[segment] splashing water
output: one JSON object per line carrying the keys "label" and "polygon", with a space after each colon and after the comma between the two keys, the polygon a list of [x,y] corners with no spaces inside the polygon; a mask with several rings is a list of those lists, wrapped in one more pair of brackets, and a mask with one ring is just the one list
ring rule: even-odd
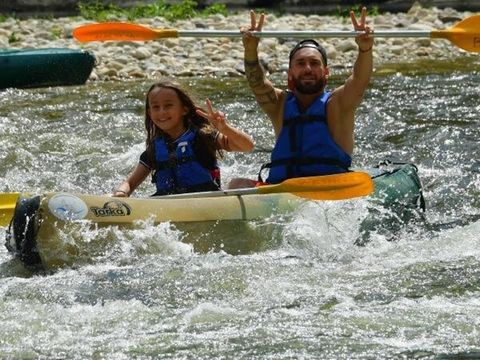
{"label": "splashing water", "polygon": [[[480,103],[479,76],[478,72],[429,75],[396,75],[375,78],[357,115],[355,166],[370,166],[387,157],[417,164],[423,182],[428,209],[423,218],[401,227],[388,227],[368,233],[369,241],[363,246],[355,245],[371,206],[364,200],[333,203],[308,203],[291,214],[240,224],[187,225],[142,223],[132,229],[86,227],[62,235],[65,242],[83,237],[82,260],[74,267],[43,274],[31,273],[12,259],[5,249],[0,250],[0,321],[2,325],[0,357],[5,358],[224,358],[275,359],[304,358],[435,358],[455,354],[479,355],[480,301],[480,199],[479,192],[480,178],[478,150]],[[110,193],[134,167],[143,148],[143,98],[149,84],[139,82],[89,84],[83,87],[1,91],[0,96],[0,191],[75,191],[98,194]],[[233,124],[254,135],[257,150],[252,154],[228,154],[222,165],[223,183],[238,175],[255,178],[260,165],[267,161],[275,139],[268,120],[258,109],[243,80],[190,79],[189,84],[202,98],[208,95]],[[392,217],[387,210],[376,208],[379,223],[387,226]],[[154,186],[147,181],[137,191],[138,197],[151,195]],[[6,229],[0,229],[0,237],[4,238]]]}

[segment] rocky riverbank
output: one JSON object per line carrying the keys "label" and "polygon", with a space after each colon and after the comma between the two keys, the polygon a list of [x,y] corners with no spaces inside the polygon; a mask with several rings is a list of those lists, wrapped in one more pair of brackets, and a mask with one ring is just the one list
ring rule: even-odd
{"label": "rocky riverbank", "polygon": [[[107,42],[79,43],[71,36],[73,28],[89,22],[82,18],[70,18],[17,20],[9,19],[0,24],[0,47],[22,48],[31,47],[40,48],[55,47],[83,48],[94,53],[98,63],[88,81],[117,80],[137,78],[153,79],[164,76],[243,76],[243,49],[241,38],[172,38],[146,42]],[[376,38],[374,52],[375,65],[378,70],[389,64],[427,62],[432,60],[453,61],[459,58],[471,58],[478,62],[478,53],[470,53],[462,50],[447,40],[424,38]],[[367,18],[376,30],[421,30],[444,29],[471,15],[471,12],[462,12],[452,9],[425,8],[415,4],[408,12],[373,16]],[[277,17],[269,13],[264,30],[352,30],[350,20],[332,16],[302,15],[290,15]],[[219,15],[170,23],[162,18],[143,19],[135,22],[154,28],[237,30],[240,26],[249,22],[249,16],[246,12],[226,17]],[[265,38],[260,41],[260,56],[263,64],[270,73],[280,73],[286,71],[288,66],[288,53],[298,39],[285,39]],[[357,47],[353,39],[341,39],[332,38],[322,40],[327,50],[331,71],[349,70],[355,60],[357,53]]]}

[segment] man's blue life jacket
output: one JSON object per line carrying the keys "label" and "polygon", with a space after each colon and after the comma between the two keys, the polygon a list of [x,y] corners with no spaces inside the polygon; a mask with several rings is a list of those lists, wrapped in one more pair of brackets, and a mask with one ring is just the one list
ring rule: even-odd
{"label": "man's blue life jacket", "polygon": [[351,165],[351,157],[331,138],[326,119],[326,105],[331,93],[325,92],[315,100],[305,112],[301,114],[296,97],[290,91],[285,102],[283,124],[282,128],[271,155],[271,162],[261,167],[270,169],[266,183],[279,183],[290,178],[331,174],[346,172]]}

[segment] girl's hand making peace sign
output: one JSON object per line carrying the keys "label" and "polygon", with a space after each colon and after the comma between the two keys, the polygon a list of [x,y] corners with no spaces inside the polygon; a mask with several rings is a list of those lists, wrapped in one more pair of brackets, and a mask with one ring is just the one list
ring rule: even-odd
{"label": "girl's hand making peace sign", "polygon": [[221,132],[226,128],[227,124],[225,115],[223,112],[214,110],[211,102],[207,97],[206,102],[207,108],[207,112],[206,112],[199,108],[196,111],[197,114],[201,116],[210,121],[210,122],[217,130]]}

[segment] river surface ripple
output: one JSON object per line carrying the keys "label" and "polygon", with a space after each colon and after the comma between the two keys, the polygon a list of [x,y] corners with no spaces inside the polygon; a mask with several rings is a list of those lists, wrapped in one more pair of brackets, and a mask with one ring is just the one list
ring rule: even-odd
{"label": "river surface ripple", "polygon": [[[480,186],[479,155],[480,73],[473,72],[421,75],[396,74],[374,78],[357,116],[355,166],[371,166],[386,158],[416,163],[424,186],[427,208],[424,219],[395,230],[393,234],[372,233],[368,243],[362,247],[352,244],[358,233],[358,220],[366,210],[361,202],[307,204],[292,215],[243,224],[237,228],[180,228],[170,224],[146,224],[131,230],[112,228],[85,231],[93,247],[105,239],[116,239],[111,245],[79,266],[45,274],[31,273],[11,258],[4,247],[0,248],[0,358],[139,359],[162,358],[189,359],[307,359],[443,359],[455,354],[480,358]],[[109,194],[135,166],[144,144],[143,117],[144,94],[150,84],[142,82],[92,83],[79,87],[26,90],[10,89],[0,93],[0,191],[64,191]],[[217,107],[226,112],[232,123],[253,134],[257,147],[253,154],[228,154],[222,163],[224,183],[236,175],[255,177],[261,164],[267,161],[273,142],[273,133],[266,118],[258,109],[243,80],[186,79],[182,82],[195,90],[201,100],[208,95]],[[221,237],[225,243],[252,238],[259,248],[239,255],[223,250],[199,253],[183,240],[187,237]],[[154,186],[146,181],[137,192],[138,197],[152,193]],[[5,229],[0,229],[0,238],[4,239]]]}

